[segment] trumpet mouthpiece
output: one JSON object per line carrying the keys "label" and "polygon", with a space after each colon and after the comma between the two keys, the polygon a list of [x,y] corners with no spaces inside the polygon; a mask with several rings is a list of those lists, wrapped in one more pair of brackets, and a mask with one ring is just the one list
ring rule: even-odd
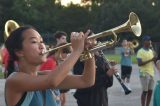
{"label": "trumpet mouthpiece", "polygon": [[47,50],[45,49],[44,48],[40,54],[41,55],[43,55],[47,53]]}

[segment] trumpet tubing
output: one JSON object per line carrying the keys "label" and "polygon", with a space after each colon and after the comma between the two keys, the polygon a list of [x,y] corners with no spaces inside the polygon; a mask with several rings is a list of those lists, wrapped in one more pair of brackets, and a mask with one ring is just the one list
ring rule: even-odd
{"label": "trumpet tubing", "polygon": [[[114,36],[114,40],[111,41],[113,42],[109,41],[105,44],[105,46],[109,46],[114,45],[117,41],[117,35],[116,35],[117,33],[126,32],[133,32],[136,36],[140,36],[142,31],[141,29],[141,25],[138,17],[134,12],[132,12],[129,14],[129,18],[128,21],[123,24],[119,26],[105,31],[89,36],[87,39],[96,39],[98,38],[107,36],[112,35]],[[51,49],[48,51],[41,53],[44,54],[45,54],[51,51],[52,51],[62,48],[69,46],[71,46],[71,43],[66,43],[68,44],[64,45]]]}
{"label": "trumpet tubing", "polygon": [[129,43],[129,47],[132,49],[136,48],[140,45],[139,44],[138,40],[134,40],[130,42]]}

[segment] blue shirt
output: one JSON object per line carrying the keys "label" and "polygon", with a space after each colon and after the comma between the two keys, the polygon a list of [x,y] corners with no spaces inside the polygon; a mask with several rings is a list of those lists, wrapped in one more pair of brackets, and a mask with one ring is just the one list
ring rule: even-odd
{"label": "blue shirt", "polygon": [[45,98],[45,106],[58,106],[57,102],[56,101],[53,96],[52,92],[54,92],[50,89],[46,90],[44,92],[40,91],[35,91],[27,92],[27,93],[24,100],[21,105],[22,106],[43,106],[44,100]]}
{"label": "blue shirt", "polygon": [[123,46],[120,50],[121,56],[121,62],[120,60],[121,65],[126,66],[131,66],[132,64],[131,56],[131,52],[130,48],[123,48]]}

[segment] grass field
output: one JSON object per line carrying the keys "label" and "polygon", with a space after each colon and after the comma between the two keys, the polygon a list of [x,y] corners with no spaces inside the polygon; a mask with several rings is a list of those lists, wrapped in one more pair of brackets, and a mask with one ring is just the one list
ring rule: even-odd
{"label": "grass field", "polygon": [[2,72],[1,63],[0,65],[0,79],[4,78],[4,76]]}
{"label": "grass field", "polygon": [[2,71],[0,71],[0,79],[4,78]]}
{"label": "grass field", "polygon": [[[110,60],[115,60],[119,65],[120,62],[121,56],[119,55],[112,54],[114,55],[110,54],[105,56]],[[134,64],[138,63],[137,62],[136,57],[136,55],[133,55],[132,58],[133,65]]]}

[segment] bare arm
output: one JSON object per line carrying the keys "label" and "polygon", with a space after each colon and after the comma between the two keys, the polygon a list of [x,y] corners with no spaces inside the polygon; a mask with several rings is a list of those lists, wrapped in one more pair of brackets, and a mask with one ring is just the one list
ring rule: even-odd
{"label": "bare arm", "polygon": [[18,91],[22,91],[22,92],[26,91],[41,90],[49,88],[54,88],[60,84],[64,79],[67,75],[68,73],[72,68],[75,63],[79,57],[80,54],[74,53],[73,53],[61,64],[60,64],[54,72],[49,72],[49,74],[45,75],[34,76],[24,73],[21,72],[14,74],[7,79],[6,84],[13,88],[14,90],[14,88]]}
{"label": "bare arm", "polygon": [[75,88],[84,88],[89,87],[93,85],[95,81],[95,71],[96,73],[95,68],[95,59],[93,58],[91,59],[89,59],[85,61],[85,63],[84,70],[82,75],[68,75],[58,87],[58,88],[62,89]]}
{"label": "bare arm", "polygon": [[142,59],[141,58],[137,58],[138,66],[141,66],[145,65],[150,62],[154,61],[154,58],[151,59],[146,61],[142,61]]}

